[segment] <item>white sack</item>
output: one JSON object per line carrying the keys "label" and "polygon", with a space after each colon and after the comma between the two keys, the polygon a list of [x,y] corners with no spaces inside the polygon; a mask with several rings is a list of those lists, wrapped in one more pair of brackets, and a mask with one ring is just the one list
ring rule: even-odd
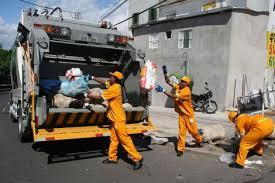
{"label": "white sack", "polygon": [[224,127],[222,125],[218,124],[212,124],[208,125],[204,125],[200,126],[200,129],[204,130],[203,131],[203,138],[205,142],[208,142],[217,140],[224,139],[226,135],[226,131]]}

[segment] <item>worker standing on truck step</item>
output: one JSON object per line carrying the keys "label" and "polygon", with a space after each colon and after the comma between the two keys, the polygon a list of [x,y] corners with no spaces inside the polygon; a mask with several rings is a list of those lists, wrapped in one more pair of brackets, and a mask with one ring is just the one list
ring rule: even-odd
{"label": "worker standing on truck step", "polygon": [[[109,157],[102,162],[105,164],[116,164],[118,160],[117,154],[119,142],[132,158],[135,163],[133,169],[136,170],[140,169],[142,166],[143,159],[141,155],[137,151],[130,136],[127,134],[126,127],[126,116],[123,106],[122,108],[123,100],[121,86],[121,81],[124,77],[122,73],[117,71],[113,73],[110,73],[111,77],[108,83],[109,87],[102,94],[103,99],[108,101],[109,105],[107,111],[107,116],[111,123],[111,134],[110,138],[111,142],[109,148]],[[103,84],[107,83],[99,78],[96,78],[92,76],[92,79]]]}
{"label": "worker standing on truck step", "polygon": [[182,77],[180,84],[172,84],[169,79],[167,75],[167,71],[166,67],[163,67],[163,74],[164,72],[166,82],[175,89],[175,95],[165,92],[165,91],[159,84],[156,88],[156,92],[161,92],[174,99],[175,101],[175,110],[179,115],[179,121],[178,119],[179,127],[179,134],[177,148],[177,156],[181,156],[185,150],[186,130],[188,130],[188,131],[196,141],[199,146],[202,147],[203,145],[203,139],[197,128],[197,123],[195,119],[193,106],[192,105],[191,91],[189,86],[191,81],[189,77]]}
{"label": "worker standing on truck step", "polygon": [[254,150],[258,155],[263,155],[263,147],[262,143],[263,139],[272,134],[273,130],[274,130],[273,123],[272,119],[264,117],[265,116],[260,115],[256,115],[240,114],[236,112],[230,112],[228,115],[230,121],[234,123],[236,127],[236,131],[241,137],[241,139],[238,153],[235,162],[229,164],[229,167],[242,169],[244,166],[247,155],[250,150]]}

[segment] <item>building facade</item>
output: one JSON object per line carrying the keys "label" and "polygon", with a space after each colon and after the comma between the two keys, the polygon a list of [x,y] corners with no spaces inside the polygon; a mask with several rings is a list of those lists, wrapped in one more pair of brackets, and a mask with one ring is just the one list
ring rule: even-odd
{"label": "building facade", "polygon": [[[158,65],[157,81],[167,89],[160,66],[167,65],[169,73],[186,73],[192,76],[194,81],[193,93],[199,94],[205,92],[203,87],[205,82],[208,82],[209,86],[213,91],[214,95],[214,100],[219,104],[219,110],[223,110],[228,107],[232,107],[234,101],[236,105],[236,97],[243,95],[243,82],[244,74],[249,87],[246,91],[246,95],[250,89],[262,89],[265,66],[266,52],[266,31],[268,19],[268,14],[269,0],[260,0],[188,0],[180,2],[169,0],[164,3],[159,5],[142,16],[137,17],[128,23],[134,38],[134,45],[146,53],[146,58],[151,60]],[[129,0],[129,15],[134,15],[160,1],[142,0]],[[172,107],[174,102],[160,94],[152,92],[152,105],[157,106],[161,106]]]}

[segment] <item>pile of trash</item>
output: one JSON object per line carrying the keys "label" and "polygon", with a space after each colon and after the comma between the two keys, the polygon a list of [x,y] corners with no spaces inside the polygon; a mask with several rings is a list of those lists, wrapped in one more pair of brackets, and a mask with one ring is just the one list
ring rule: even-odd
{"label": "pile of trash", "polygon": [[88,84],[89,78],[90,80],[90,75],[83,75],[83,72],[78,68],[72,68],[66,72],[65,77],[66,75],[66,80],[62,81],[59,92],[53,97],[53,101],[54,107],[59,108],[81,108],[90,106],[90,104],[97,105],[102,105],[106,107],[108,106],[108,102],[103,100],[104,99],[99,99],[103,91],[103,89],[99,88],[89,88]]}

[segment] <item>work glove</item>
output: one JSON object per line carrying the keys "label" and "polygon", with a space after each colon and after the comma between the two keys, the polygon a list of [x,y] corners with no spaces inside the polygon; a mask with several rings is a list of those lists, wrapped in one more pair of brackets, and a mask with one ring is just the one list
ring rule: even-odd
{"label": "work glove", "polygon": [[165,75],[167,74],[167,69],[166,65],[163,65],[162,68],[164,76]]}
{"label": "work glove", "polygon": [[165,91],[165,89],[159,85],[157,85],[155,89],[157,92],[161,92],[164,93]]}

